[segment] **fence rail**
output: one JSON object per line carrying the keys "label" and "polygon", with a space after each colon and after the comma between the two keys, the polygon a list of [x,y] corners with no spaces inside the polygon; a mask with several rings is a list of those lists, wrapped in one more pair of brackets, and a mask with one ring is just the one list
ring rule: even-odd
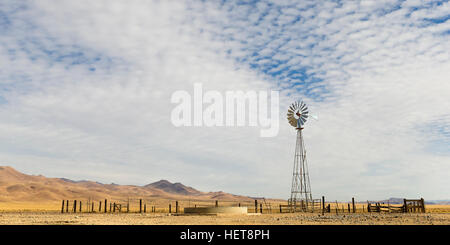
{"label": "fence rail", "polygon": [[367,207],[368,212],[397,212],[399,213],[404,212],[402,213],[418,212],[425,213],[425,206],[424,199],[422,198],[420,199],[403,199],[403,205],[399,206],[398,207],[399,204],[395,205],[391,205],[389,202],[386,206],[386,204],[377,202],[378,203],[372,203],[368,202]]}
{"label": "fence rail", "polygon": [[338,213],[387,212],[392,213],[425,212],[425,206],[423,198],[419,199],[404,199],[403,204],[377,203],[367,201],[367,205],[360,203],[356,203],[354,197],[349,203],[326,202],[324,197],[321,199],[314,199],[307,202],[299,202],[294,205],[290,203],[284,204],[275,201],[271,202],[263,198],[250,201],[240,201],[242,202],[215,200],[211,201],[203,200],[166,200],[164,201],[152,199],[139,198],[94,200],[90,199],[84,200],[62,200],[60,213],[163,213],[184,213],[184,208],[189,207],[209,207],[213,206],[230,207],[247,207],[249,213],[283,213],[304,212],[333,213],[340,214]]}

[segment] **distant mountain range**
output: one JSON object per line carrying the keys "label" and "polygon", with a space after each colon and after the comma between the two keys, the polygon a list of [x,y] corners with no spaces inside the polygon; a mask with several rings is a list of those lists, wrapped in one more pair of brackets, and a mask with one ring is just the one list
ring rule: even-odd
{"label": "distant mountain range", "polygon": [[[40,202],[75,199],[90,199],[94,200],[111,199],[123,200],[130,198],[164,199],[179,200],[206,200],[245,201],[250,201],[263,198],[235,195],[221,191],[215,192],[203,192],[179,183],[172,183],[167,180],[162,180],[142,186],[129,185],[107,184],[86,180],[75,181],[65,178],[48,178],[41,175],[28,175],[20,172],[11,167],[5,166],[0,166],[0,202]],[[403,198],[396,198],[392,197],[385,200],[370,202],[375,202],[397,204],[403,204]],[[425,204],[431,204],[450,205],[450,200],[425,200]]]}
{"label": "distant mountain range", "polygon": [[9,202],[13,201],[20,202],[36,202],[51,201],[67,199],[84,199],[101,200],[106,198],[110,199],[143,198],[159,199],[188,200],[192,199],[199,200],[214,200],[245,201],[252,201],[251,197],[230,194],[221,191],[215,192],[202,192],[191,187],[186,186],[180,183],[172,183],[166,180],[161,180],[144,186],[107,184],[86,180],[76,181],[64,178],[48,178],[41,175],[30,175],[24,174],[10,167],[4,166],[0,166],[0,202]]}

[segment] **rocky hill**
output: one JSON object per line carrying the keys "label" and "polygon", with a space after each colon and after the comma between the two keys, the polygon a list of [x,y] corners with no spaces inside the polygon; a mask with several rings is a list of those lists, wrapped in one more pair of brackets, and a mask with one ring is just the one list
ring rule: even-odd
{"label": "rocky hill", "polygon": [[252,200],[250,197],[235,195],[223,192],[203,192],[179,183],[172,183],[166,180],[162,180],[143,186],[128,185],[108,184],[103,184],[98,182],[85,180],[78,181],[62,178],[48,178],[41,175],[30,175],[24,174],[10,167],[4,166],[0,166],[0,202],[7,202],[11,201],[24,202],[33,202],[50,201],[68,199],[85,199],[100,200],[105,198],[114,199],[139,198],[185,200],[193,199],[200,200],[211,200],[248,201]]}

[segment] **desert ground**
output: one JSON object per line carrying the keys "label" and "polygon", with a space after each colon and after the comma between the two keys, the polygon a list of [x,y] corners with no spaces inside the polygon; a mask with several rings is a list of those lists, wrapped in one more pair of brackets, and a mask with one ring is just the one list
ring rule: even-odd
{"label": "desert ground", "polygon": [[57,211],[51,211],[51,205],[41,205],[41,211],[34,211],[24,204],[17,209],[6,209],[5,206],[0,205],[0,225],[200,225],[198,224],[207,225],[450,225],[450,205],[427,205],[427,213],[371,213],[363,212],[351,213],[333,212],[322,215],[320,212],[310,213],[250,213],[246,215],[198,215],[172,214],[162,212],[152,213],[66,213],[61,213]]}
{"label": "desert ground", "polygon": [[344,214],[338,214],[300,213],[233,215],[208,216],[202,215],[180,215],[156,213],[146,214],[133,213],[129,214],[89,214],[85,213],[79,214],[62,214],[54,212],[5,212],[0,214],[0,225],[197,225],[201,224],[204,225],[450,225],[450,213],[399,214],[395,213],[376,214],[370,213]]}

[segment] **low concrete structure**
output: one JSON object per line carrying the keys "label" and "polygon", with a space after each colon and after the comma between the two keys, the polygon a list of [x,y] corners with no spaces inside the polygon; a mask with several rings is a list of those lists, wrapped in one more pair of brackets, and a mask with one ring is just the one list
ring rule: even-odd
{"label": "low concrete structure", "polygon": [[247,214],[247,207],[200,207],[190,208],[186,207],[185,209],[184,207],[184,213],[187,214]]}

